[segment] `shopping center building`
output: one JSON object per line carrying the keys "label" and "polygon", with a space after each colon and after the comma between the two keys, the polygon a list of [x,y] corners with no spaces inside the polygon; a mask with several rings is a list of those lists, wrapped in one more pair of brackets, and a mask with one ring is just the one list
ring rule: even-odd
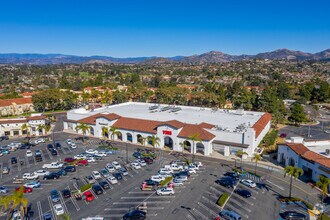
{"label": "shopping center building", "polygon": [[[125,142],[139,143],[145,145],[149,144],[147,138],[155,134],[159,139],[159,148],[167,147],[175,151],[183,151],[183,146],[191,152],[200,153],[204,155],[210,155],[213,151],[217,151],[227,156],[234,154],[241,149],[251,157],[256,151],[259,144],[270,128],[271,122],[271,115],[268,113],[239,110],[229,110],[184,106],[174,106],[132,102],[125,103],[89,110],[85,108],[74,109],[67,112],[67,117],[64,121],[64,131],[82,133],[81,130],[76,131],[76,126],[82,123],[90,125],[87,135],[103,138],[102,137],[110,138],[111,134],[102,132],[102,127],[115,127],[120,133],[113,138]],[[201,141],[195,142],[195,148],[193,145],[193,141],[188,138],[192,135],[197,135]]]}

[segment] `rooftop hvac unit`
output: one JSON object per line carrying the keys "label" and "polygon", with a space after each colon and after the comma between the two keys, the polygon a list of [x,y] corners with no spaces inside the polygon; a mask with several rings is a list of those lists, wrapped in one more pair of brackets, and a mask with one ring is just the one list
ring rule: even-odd
{"label": "rooftop hvac unit", "polygon": [[326,149],[325,151],[327,155],[330,155],[330,149]]}

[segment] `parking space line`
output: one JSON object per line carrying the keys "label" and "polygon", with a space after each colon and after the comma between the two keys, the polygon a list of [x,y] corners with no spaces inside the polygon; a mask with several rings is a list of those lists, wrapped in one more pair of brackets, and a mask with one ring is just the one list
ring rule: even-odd
{"label": "parking space line", "polygon": [[131,191],[127,193],[132,194],[145,194],[149,193],[152,194],[156,192],[154,191]]}
{"label": "parking space line", "polygon": [[[124,208],[120,207],[116,208],[118,207],[114,207],[112,208],[105,208],[104,211],[126,211],[129,209],[125,207]],[[150,211],[162,210],[166,207],[148,207],[147,210]]]}
{"label": "parking space line", "polygon": [[19,157],[17,158],[18,160],[18,165],[17,163],[18,171],[21,171],[21,161]]}
{"label": "parking space line", "polygon": [[25,156],[26,164],[27,164],[27,168],[31,167],[30,166],[29,160],[27,156]]}
{"label": "parking space line", "polygon": [[[70,199],[74,205],[77,211],[81,210],[80,209],[79,205],[78,204],[75,199],[74,200],[71,196]],[[71,190],[69,186],[69,185],[66,187],[69,191],[70,190],[71,193]]]}
{"label": "parking space line", "polygon": [[194,208],[191,210],[194,212],[203,219],[207,220],[208,218],[198,210]]}
{"label": "parking space line", "polygon": [[246,217],[244,218],[249,218],[249,216],[243,213],[242,210],[235,207],[228,202],[226,204],[227,208],[228,207],[232,210],[241,215],[242,216]]}
{"label": "parking space line", "polygon": [[213,200],[212,203],[210,199],[205,197],[206,196],[202,196],[202,200],[203,198],[207,203],[208,201],[208,205],[212,205],[214,208],[219,209],[219,207]]}
{"label": "parking space line", "polygon": [[37,201],[37,206],[39,215],[39,219],[41,220],[42,219],[42,215],[43,215],[42,209],[40,201]]}
{"label": "parking space line", "polygon": [[34,164],[37,165],[37,163],[35,157],[36,156],[32,156],[34,161]]}
{"label": "parking space line", "polygon": [[[132,205],[136,204],[138,205],[144,202],[138,201],[132,201],[130,202],[114,202],[113,205],[128,204],[132,204]],[[171,203],[171,201],[143,201],[146,202],[148,204],[161,204],[165,203],[163,204]]]}
{"label": "parking space line", "polygon": [[218,216],[217,215],[217,213],[216,213],[211,209],[207,207],[202,203],[201,202],[197,202],[198,205],[206,210],[207,212],[212,214],[213,216],[212,217]]}
{"label": "parking space line", "polygon": [[66,205],[64,200],[62,196],[62,193],[59,193],[60,197],[60,201],[62,204],[65,212],[69,213],[69,212]]}
{"label": "parking space line", "polygon": [[48,196],[48,200],[52,214],[55,220],[57,220],[57,215],[55,215],[54,209],[52,204],[50,196]]}
{"label": "parking space line", "polygon": [[[123,214],[110,214],[108,215],[102,215],[102,217],[108,218],[112,219],[110,218],[121,218],[122,220]],[[157,216],[157,213],[148,213],[148,216],[152,216],[153,217]]]}

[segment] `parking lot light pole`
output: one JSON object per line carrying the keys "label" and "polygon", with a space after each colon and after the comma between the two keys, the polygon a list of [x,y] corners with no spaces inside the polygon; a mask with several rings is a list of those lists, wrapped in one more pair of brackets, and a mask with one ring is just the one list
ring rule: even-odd
{"label": "parking lot light pole", "polygon": [[128,146],[126,142],[126,164],[128,164]]}

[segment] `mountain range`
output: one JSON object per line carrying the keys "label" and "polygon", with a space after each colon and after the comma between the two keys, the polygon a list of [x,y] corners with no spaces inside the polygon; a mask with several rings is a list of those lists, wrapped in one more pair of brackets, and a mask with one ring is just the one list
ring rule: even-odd
{"label": "mountain range", "polygon": [[298,60],[330,60],[330,49],[325,50],[314,54],[304,52],[285,49],[279,49],[274,51],[256,54],[257,55],[232,55],[216,51],[212,51],[198,55],[186,56],[164,57],[138,57],[118,58],[107,56],[81,56],[58,54],[29,54],[7,53],[0,54],[0,64],[32,64],[37,65],[56,64],[75,63],[73,64],[92,63],[133,63],[154,64],[173,63],[177,62],[186,63],[219,63],[243,60],[244,59],[275,59]]}

